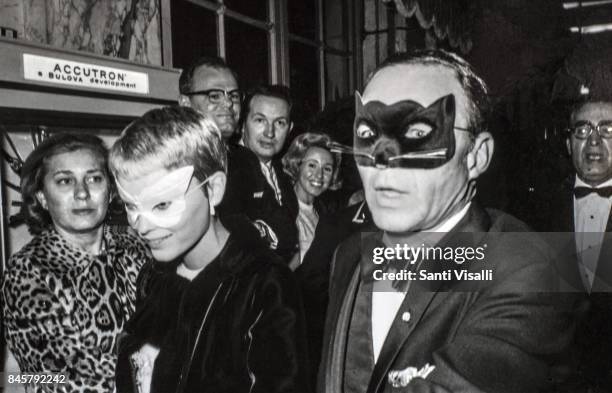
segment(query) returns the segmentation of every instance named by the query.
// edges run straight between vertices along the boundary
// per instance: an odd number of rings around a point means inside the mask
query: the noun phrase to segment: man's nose
[[[220,104],[221,106],[229,108],[233,106],[233,102],[230,98],[230,96],[226,93],[225,93],[222,98],[220,102]]]
[[[589,145],[594,146],[601,144],[601,137],[598,130],[594,129],[593,129],[588,138],[588,141]]]
[[[90,195],[90,193],[87,184],[83,182],[77,182],[75,186],[74,195],[75,199],[84,200],[85,200],[89,199]]]
[[[389,159],[400,154],[400,149],[399,144],[395,141],[388,138],[381,138],[376,144],[374,148],[373,154],[374,158],[374,163],[377,167],[379,165],[388,166],[389,164]]]
[[[272,125],[268,122],[266,122],[264,126],[264,136],[268,138],[272,139],[275,137],[276,131],[275,126]]]

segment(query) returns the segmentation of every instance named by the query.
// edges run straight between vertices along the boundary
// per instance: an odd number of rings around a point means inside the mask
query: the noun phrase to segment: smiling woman
[[[6,324],[5,334],[9,349],[15,357],[22,373],[60,373],[66,375],[67,391],[86,391],[107,392],[113,390],[116,359],[114,350],[119,334],[135,307],[135,283],[140,268],[148,260],[147,251],[138,240],[120,229],[105,227],[104,222],[112,192],[106,161],[106,148],[99,138],[85,134],[57,134],[41,142],[26,160],[22,169],[21,189],[24,201],[22,214],[35,238],[9,259],[2,287],[4,320]],[[28,391],[40,391],[42,385],[28,387]]]
[[[318,197],[330,188],[335,189],[339,183],[338,177],[340,164],[340,156],[330,151],[331,138],[327,135],[315,133],[305,133],[296,137],[288,149],[283,159],[284,168],[293,180],[294,188],[299,204],[299,212],[296,222],[299,232],[299,252],[293,259],[290,265],[294,270],[301,263],[313,240],[322,207],[314,202]]]

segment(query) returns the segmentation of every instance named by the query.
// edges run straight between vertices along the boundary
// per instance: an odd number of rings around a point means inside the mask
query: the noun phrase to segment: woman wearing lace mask
[[[216,216],[215,209],[223,197],[226,181],[226,150],[221,135],[213,121],[188,107],[168,107],[150,111],[126,128],[111,150],[110,165],[116,178],[118,191],[126,206],[129,223],[150,248],[156,261],[139,279],[137,311],[126,329],[126,338],[120,346],[120,365],[117,374],[118,392],[299,392],[308,391],[306,354],[303,317],[299,292],[289,270],[257,240],[247,237],[234,224],[229,231]],[[245,233],[253,233],[245,227]]]

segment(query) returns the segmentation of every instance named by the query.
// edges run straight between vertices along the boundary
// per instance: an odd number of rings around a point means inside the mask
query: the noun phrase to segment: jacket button
[[[402,314],[402,321],[407,322],[409,322],[411,317],[411,316],[410,312],[407,311]]]

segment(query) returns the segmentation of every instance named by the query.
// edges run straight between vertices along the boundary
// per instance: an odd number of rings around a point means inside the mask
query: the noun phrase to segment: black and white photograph
[[[0,0],[0,393],[612,393],[612,0]]]

